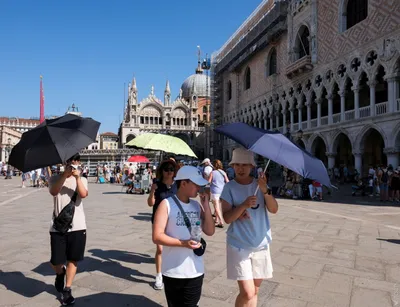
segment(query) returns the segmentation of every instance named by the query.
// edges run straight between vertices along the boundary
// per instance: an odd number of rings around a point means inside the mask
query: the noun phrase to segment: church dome
[[[183,83],[181,87],[182,93],[182,97],[186,99],[190,99],[191,98],[193,94],[193,92],[194,88],[198,97],[209,97],[211,96],[210,85],[210,77],[205,74],[200,70],[196,70],[196,73],[188,77]]]

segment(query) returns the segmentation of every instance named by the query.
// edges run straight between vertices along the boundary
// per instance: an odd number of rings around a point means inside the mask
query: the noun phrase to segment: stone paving
[[[259,306],[290,307],[352,306],[363,307],[373,307],[400,306],[400,207],[283,200],[279,200],[280,208],[277,215],[271,217],[273,240],[271,248],[274,270],[274,278],[263,283],[259,298]],[[89,197],[85,201],[88,229],[86,259],[81,265],[73,287],[73,293],[77,300],[75,306],[165,306],[164,292],[152,290],[154,275],[154,247],[151,241],[150,212],[143,195],[127,195],[121,192],[121,186],[89,184]],[[49,238],[48,231],[52,209],[52,200],[46,189],[19,188],[20,179],[6,180],[0,177],[0,306],[60,306],[53,284],[55,276],[49,265]],[[233,306],[237,291],[236,283],[226,279],[225,250],[225,231],[218,229],[213,237],[207,238],[208,246],[205,258],[206,270],[201,306]]]

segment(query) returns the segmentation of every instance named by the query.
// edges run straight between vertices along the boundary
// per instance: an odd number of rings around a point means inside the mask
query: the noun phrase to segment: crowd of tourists
[[[229,163],[231,170],[223,171],[221,161],[205,159],[198,167],[186,165],[179,165],[172,157],[160,163],[154,174],[154,179],[147,201],[148,206],[152,207],[152,240],[156,246],[155,251],[156,274],[154,286],[156,290],[164,290],[168,307],[185,306],[198,306],[200,300],[205,271],[204,256],[207,244],[201,233],[211,236],[215,234],[215,227],[223,228],[228,223],[226,244],[227,252],[227,279],[237,280],[239,292],[234,306],[257,306],[257,297],[262,281],[272,277],[273,268],[271,260],[270,245],[272,238],[268,213],[277,214],[278,205],[268,185],[268,179],[262,171],[257,174],[258,180],[252,174],[256,165],[252,152],[240,148],[233,151],[232,159]],[[78,153],[64,165],[64,171],[49,178],[49,190],[55,202],[50,230],[51,264],[56,274],[55,287],[61,294],[62,305],[72,305],[75,301],[71,289],[79,261],[83,260],[86,241],[86,223],[82,200],[88,196],[88,183],[86,178],[81,176],[80,158]],[[200,195],[200,203],[195,199]]]

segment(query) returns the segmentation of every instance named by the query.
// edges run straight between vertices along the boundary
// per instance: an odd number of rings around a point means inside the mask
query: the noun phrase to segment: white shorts
[[[219,201],[221,194],[211,194],[211,201]]]
[[[227,244],[227,278],[231,280],[242,280],[263,279],[267,279],[272,278],[273,274],[273,270],[270,251],[269,247],[266,249],[258,251],[254,251],[242,249],[237,248]]]

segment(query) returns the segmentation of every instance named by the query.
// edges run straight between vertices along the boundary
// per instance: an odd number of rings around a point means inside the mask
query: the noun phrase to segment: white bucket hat
[[[250,164],[254,166],[256,166],[256,164],[254,158],[254,154],[250,151],[244,148],[238,148],[234,150],[233,149],[232,158],[232,159],[229,165],[236,164]]]
[[[209,182],[203,178],[202,174],[196,167],[190,166],[182,166],[178,171],[174,180],[176,181],[183,180],[189,180],[199,186],[204,186],[208,184]]]

